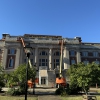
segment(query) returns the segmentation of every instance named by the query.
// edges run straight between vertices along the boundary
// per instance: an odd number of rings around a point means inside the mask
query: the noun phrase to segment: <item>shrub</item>
[[[64,87],[58,87],[60,88],[56,89],[55,94],[57,95],[66,96],[67,95],[66,90]]]
[[[2,87],[6,86],[5,85],[4,82],[0,81],[0,93],[2,91]]]
[[[19,89],[12,88],[10,89],[5,93],[8,95],[14,96],[22,94],[21,93]]]
[[[67,94],[71,95],[75,95],[79,93],[81,90],[82,92],[82,88],[80,87],[70,87],[66,89]]]

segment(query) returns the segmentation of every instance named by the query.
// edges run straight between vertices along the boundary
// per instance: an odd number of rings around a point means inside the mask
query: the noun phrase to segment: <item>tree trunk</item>
[[[35,92],[35,78],[32,79],[33,87],[33,93],[32,93],[34,96]]]
[[[97,82],[96,84],[96,88],[98,88]]]

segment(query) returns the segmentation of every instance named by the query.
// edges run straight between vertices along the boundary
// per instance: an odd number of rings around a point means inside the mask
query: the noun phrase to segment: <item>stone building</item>
[[[37,86],[55,86],[55,81],[57,76],[58,78],[59,72],[60,57],[61,47],[60,42],[63,38],[64,43],[63,48],[63,58],[62,73],[64,77],[65,77],[67,82],[69,81],[67,77],[66,79],[66,72],[68,68],[69,68],[71,64],[79,63],[80,62],[84,62],[85,64],[90,63],[94,61],[98,64],[100,63],[100,43],[86,43],[82,42],[81,37],[69,38],[64,38],[61,36],[40,35],[28,34],[26,34],[22,36],[10,36],[10,34],[2,34],[2,38],[0,41],[0,61],[4,67],[5,71],[8,73],[16,69],[20,64],[25,63],[26,63],[26,57],[23,48],[22,44],[19,40],[19,37],[24,39],[25,44],[30,43],[31,47],[33,47],[33,50],[30,57],[30,60],[33,66],[35,65],[37,70],[37,73],[36,78],[39,78],[39,84],[38,82]]]

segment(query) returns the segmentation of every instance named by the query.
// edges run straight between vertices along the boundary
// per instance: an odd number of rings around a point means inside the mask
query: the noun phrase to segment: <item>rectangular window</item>
[[[56,52],[56,56],[59,56],[60,54],[60,52]]]
[[[56,62],[59,62],[59,59],[56,59]]]
[[[96,64],[99,64],[99,61],[95,61]]]
[[[75,56],[75,51],[73,50],[71,50],[70,53],[71,56]]]
[[[9,67],[13,67],[14,60],[12,58],[10,59],[9,60]]]
[[[86,66],[89,62],[90,61],[83,61]]]
[[[39,66],[47,66],[47,59],[39,59]]]
[[[41,77],[41,84],[44,85],[46,84],[46,77]]]
[[[88,56],[88,52],[87,51],[83,51],[85,52],[82,52],[82,56],[87,57]]]
[[[15,49],[10,49],[9,55],[10,54],[15,54]]]
[[[75,59],[71,60],[71,64],[75,64],[75,60],[73,60]]]
[[[42,63],[42,66],[45,66],[45,63]]]
[[[42,62],[45,62],[45,59],[42,59]]]
[[[93,52],[93,56],[95,57],[98,57],[98,52]]]
[[[59,66],[59,59],[54,59],[54,68],[58,68],[56,67]]]

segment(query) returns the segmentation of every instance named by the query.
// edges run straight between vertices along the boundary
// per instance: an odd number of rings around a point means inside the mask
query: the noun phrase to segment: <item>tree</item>
[[[7,82],[10,86],[13,85],[19,85],[19,89],[20,88],[22,92],[25,92],[25,88],[26,76],[26,64],[22,64],[15,70],[13,71],[15,72],[12,72],[6,76],[6,79],[9,81]],[[35,78],[36,73],[35,68],[32,68],[28,67],[28,79],[33,78]]]
[[[4,73],[5,75],[3,67],[0,63],[0,91],[1,91],[3,86],[5,85],[4,82]]]
[[[91,85],[91,84],[95,82],[96,84],[99,80],[100,82],[100,75],[99,77],[100,69],[100,65],[98,65],[93,62],[93,63],[90,64],[90,63],[86,65],[83,63],[75,64],[71,66],[69,70],[70,80],[70,87],[75,87],[73,88],[77,87],[81,87],[83,91],[87,94],[89,89]]]

